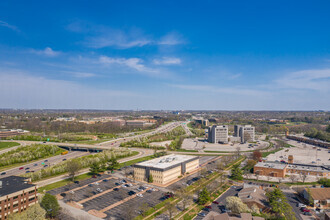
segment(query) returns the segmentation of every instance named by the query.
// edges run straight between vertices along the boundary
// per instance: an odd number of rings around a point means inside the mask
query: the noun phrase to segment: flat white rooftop
[[[168,155],[161,157],[157,158],[147,161],[135,164],[137,165],[149,167],[158,168],[162,169],[175,165],[180,164],[189,160],[196,159],[199,157],[186,155],[182,155],[170,154],[172,155]]]
[[[259,162],[254,166],[257,167],[269,168],[278,169],[283,169],[288,165],[283,163],[265,162]]]

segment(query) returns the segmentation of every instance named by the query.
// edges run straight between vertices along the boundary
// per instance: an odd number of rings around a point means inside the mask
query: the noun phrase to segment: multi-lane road
[[[152,131],[124,138],[120,138],[94,145],[68,143],[47,142],[42,144],[47,144],[54,145],[71,147],[76,148],[93,149],[97,148],[98,149],[106,150],[107,149],[118,148],[122,142],[126,142],[132,140],[150,136],[159,133],[165,133],[181,125],[182,122],[173,122],[162,126]],[[43,169],[45,165],[50,166],[54,165],[68,159],[80,157],[91,153],[87,152],[77,151],[72,151],[65,155],[59,155],[51,157],[31,163],[6,170],[2,170],[0,173],[0,178],[12,175],[19,175],[23,174],[27,172],[31,172]],[[150,155],[154,152],[149,149],[132,148],[131,150],[140,152],[138,155],[120,160],[120,162],[124,162],[146,156]],[[41,143],[34,141],[18,141],[14,141],[19,143],[23,146],[35,143]],[[7,151],[11,149],[18,148],[14,147],[7,150]]]
[[[27,164],[17,167],[6,170],[0,172],[0,178],[13,175],[21,175],[28,172],[34,172],[42,169],[45,167],[51,166],[61,162],[65,160],[79,157],[90,154],[91,153],[87,152],[76,151],[74,152],[70,152],[67,154],[63,155],[59,155],[47,158],[47,159],[40,160]]]

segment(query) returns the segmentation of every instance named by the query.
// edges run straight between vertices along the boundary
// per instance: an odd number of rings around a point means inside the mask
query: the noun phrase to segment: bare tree
[[[240,147],[236,147],[236,158],[238,159],[239,158],[241,154],[240,149],[241,151]]]
[[[175,203],[168,200],[167,201],[165,204],[165,209],[167,210],[170,220],[171,220],[176,209],[175,204]]]
[[[301,172],[300,175],[300,177],[303,182],[304,184],[306,179],[307,179],[307,175],[306,172]]]
[[[192,193],[189,191],[185,189],[187,188],[184,188],[179,191],[179,196],[182,200],[183,210],[187,209],[186,208],[186,207],[192,199]]]
[[[296,175],[290,175],[290,177],[289,177],[292,183],[296,182],[298,178]]]
[[[141,211],[141,214],[144,218],[145,216],[147,211],[150,207],[148,203],[144,203],[140,206],[139,210]]]
[[[81,168],[81,165],[78,161],[74,160],[68,160],[67,163],[67,168],[69,176],[70,177],[73,182],[75,177],[76,176]]]

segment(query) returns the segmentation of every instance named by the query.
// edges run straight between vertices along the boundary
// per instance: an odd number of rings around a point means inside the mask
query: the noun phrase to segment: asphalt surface
[[[295,194],[293,190],[283,190],[283,192],[285,195],[288,201],[288,202],[292,208],[292,210],[295,214],[296,219],[299,220],[303,220],[303,219],[300,214],[302,214],[302,213],[299,208],[298,206],[297,208],[297,204],[300,203],[300,202]]]
[[[0,178],[1,178],[13,175],[20,175],[25,173],[28,171],[32,172],[33,171],[37,171],[43,169],[46,164],[48,166],[46,167],[52,166],[61,162],[65,159],[67,160],[70,159],[79,157],[90,154],[89,152],[74,151],[64,155],[59,155],[51,157],[36,161],[35,162],[20,166],[10,169],[1,171],[0,173],[3,174],[4,172],[7,174],[1,175],[0,174]],[[44,165],[42,164],[40,163],[44,163]],[[23,166],[23,169],[19,169],[22,168]]]
[[[232,196],[236,196],[238,193],[242,188],[241,186],[231,186],[230,189],[229,189],[224,193],[217,199],[215,201],[219,203],[219,204],[212,203],[210,211],[214,211],[220,213],[222,213],[220,208],[225,208],[225,201],[227,197]],[[198,215],[193,219],[196,220],[202,220],[204,217]],[[204,213],[206,216],[208,213],[208,211],[205,211],[203,210],[199,213]]]

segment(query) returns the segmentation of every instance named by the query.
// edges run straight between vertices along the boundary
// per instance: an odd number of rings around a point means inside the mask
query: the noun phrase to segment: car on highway
[[[19,170],[23,170],[24,168],[25,167],[20,167]]]
[[[2,172],[0,175],[5,175],[6,173],[7,172]]]
[[[48,165],[44,165],[44,167],[48,167]]]
[[[65,158],[61,161],[66,161],[68,159]]]
[[[46,160],[43,162],[48,162],[48,160]]]
[[[34,164],[34,166],[38,166],[38,164]]]
[[[26,173],[30,173],[29,169],[27,172],[26,170]]]
[[[25,170],[29,170],[31,168],[28,167],[26,168],[25,169]]]

